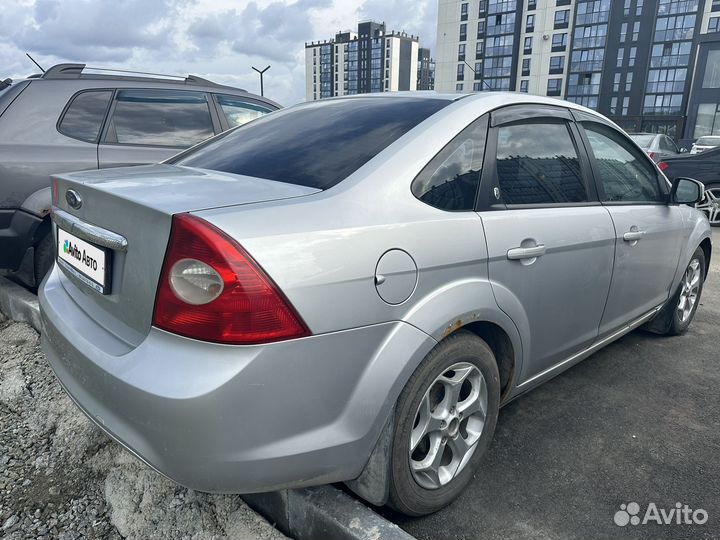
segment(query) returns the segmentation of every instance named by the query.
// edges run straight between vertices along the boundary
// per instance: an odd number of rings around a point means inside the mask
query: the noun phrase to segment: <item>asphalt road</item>
[[[633,332],[547,383],[502,408],[494,441],[471,485],[453,505],[427,518],[411,519],[384,511],[385,515],[419,539],[603,539],[720,538],[720,322],[720,230],[715,229],[711,269],[695,320],[686,336],[667,338],[640,331]],[[708,512],[705,525],[661,525],[652,520],[645,524],[619,526],[614,523],[614,514],[630,502],[638,503],[641,521],[651,502],[668,513],[677,503]]]

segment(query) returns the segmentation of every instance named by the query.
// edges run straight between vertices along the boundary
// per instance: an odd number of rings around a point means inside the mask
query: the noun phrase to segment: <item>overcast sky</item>
[[[259,78],[251,67],[272,66],[265,76],[265,95],[286,106],[304,100],[304,42],[332,38],[338,30],[356,29],[357,21],[371,19],[386,23],[389,30],[405,31],[420,36],[421,46],[435,48],[437,0],[235,0],[0,0],[0,78],[25,76],[38,71],[25,55],[28,51],[45,68],[57,62],[80,62],[90,66],[111,67],[181,75],[190,73],[259,93]]]

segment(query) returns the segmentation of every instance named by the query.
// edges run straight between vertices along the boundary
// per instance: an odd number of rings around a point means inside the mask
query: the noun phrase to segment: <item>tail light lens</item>
[[[188,214],[180,214],[173,217],[172,229],[157,292],[153,320],[154,326],[173,333],[200,340],[228,344],[256,344],[302,337],[310,334],[308,328],[273,281],[238,243],[208,222]]]
[[[651,151],[648,151],[647,153],[650,158],[653,159],[655,158],[656,153]]]
[[[658,166],[661,171],[665,172],[669,167],[669,166],[666,162],[662,161],[658,164]]]

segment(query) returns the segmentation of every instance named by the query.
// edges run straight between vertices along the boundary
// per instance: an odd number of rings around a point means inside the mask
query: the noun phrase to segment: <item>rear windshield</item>
[[[697,140],[696,145],[703,146],[720,146],[720,137],[707,136],[709,137],[701,137]]]
[[[412,128],[452,102],[447,100],[407,98],[372,97],[311,102],[258,119],[210,142],[183,154],[168,162],[184,166],[203,168],[273,180],[326,190],[343,180]]]
[[[634,134],[630,134],[630,138],[637,144],[641,147],[649,147],[652,143],[652,142],[656,135]]]

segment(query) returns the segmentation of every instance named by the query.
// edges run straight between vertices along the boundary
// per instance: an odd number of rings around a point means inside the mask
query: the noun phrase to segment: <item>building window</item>
[[[482,62],[476,62],[474,68],[474,79],[479,80],[482,78]]]
[[[708,28],[708,32],[711,33],[718,32],[720,28],[720,17],[711,17],[709,20]]]
[[[571,5],[571,0],[556,0],[556,6],[564,6]]]
[[[547,96],[561,96],[561,83],[562,79],[549,79],[547,85]]]
[[[528,0],[528,5],[527,9],[529,10],[533,10],[536,9],[536,0]]]
[[[561,74],[564,72],[565,58],[564,56],[554,56],[550,58],[549,73],[552,74]]]
[[[712,4],[711,9],[712,12],[720,11],[720,0],[712,0]]]
[[[479,5],[479,16],[483,16],[487,11],[487,0],[480,0]]]
[[[526,32],[532,32],[534,31],[535,23],[535,15],[533,14],[528,14],[526,20]]]
[[[459,37],[459,41],[466,41],[467,39],[467,24],[463,22],[460,26]]]
[[[621,73],[615,73],[614,75],[613,88],[613,92],[619,92],[620,89]]]
[[[646,94],[644,99],[643,108],[643,114],[679,114],[682,110],[682,102],[683,94]]]
[[[551,47],[552,52],[556,52],[565,51],[567,46],[567,36],[566,32],[561,34],[553,34],[552,39],[552,49]]]
[[[636,16],[640,16],[642,13],[644,2],[644,0],[637,0],[636,12]]]
[[[627,40],[626,39],[628,28],[628,22],[627,24],[626,22],[621,24],[620,38],[620,42],[623,43]]]
[[[613,115],[617,114],[617,107],[618,99],[616,96],[611,98],[610,111],[609,111],[611,115]]]
[[[633,30],[632,41],[634,42],[638,41],[639,37],[640,25],[640,21],[636,21],[633,26]]]
[[[522,68],[521,75],[524,76],[529,76],[530,74],[530,66],[531,60],[528,58],[526,58],[522,60]]]
[[[466,44],[462,43],[458,45],[458,61],[464,61],[466,56]]]
[[[525,38],[524,42],[524,46],[523,50],[524,54],[532,54],[533,38],[530,36]]]
[[[456,86],[456,91],[460,92],[463,91],[463,84],[461,83],[457,83]]]
[[[515,29],[516,13],[503,13],[491,16],[488,20],[487,31],[488,35],[496,35],[513,33]]]
[[[692,39],[696,20],[696,14],[690,15],[683,15],[668,17],[659,17],[656,22],[654,42]]]
[[[720,88],[720,50],[715,49],[708,52],[707,60],[705,66],[704,78],[703,79],[702,88],[706,89],[713,88]]]
[[[476,44],[476,60],[481,60],[484,52],[484,41],[478,41]]]
[[[634,74],[633,72],[629,72],[626,76],[625,89],[626,92],[630,92]]]
[[[484,36],[486,29],[486,24],[485,20],[482,20],[478,22],[477,31],[477,38],[480,39]]]
[[[468,4],[466,3],[462,3],[461,6],[461,21],[466,21],[468,18]]]
[[[529,81],[527,80],[521,80],[520,85],[520,92],[524,93],[528,93],[529,85]]]
[[[463,64],[458,64],[457,67],[457,80],[459,81],[463,81],[464,79],[464,69],[465,65]]]
[[[569,10],[560,10],[555,12],[554,19],[554,29],[561,29],[568,28],[569,22]]]
[[[624,13],[623,11],[624,16],[629,16],[630,14],[630,12],[631,0],[624,0]]]
[[[622,110],[621,114],[625,116],[628,114],[629,106],[629,97],[624,97],[623,99],[623,103]]]
[[[476,92],[481,91],[481,83],[473,83],[473,91]]]
[[[635,61],[637,54],[637,47],[631,47],[629,53],[628,66],[630,67],[634,67],[635,65]]]
[[[694,132],[694,137],[697,138],[703,136],[716,135],[720,134],[720,114],[719,105],[715,103],[704,103],[698,105],[698,110]]]
[[[622,47],[618,49],[616,66],[618,67],[622,67],[623,62],[624,58],[624,53],[625,49]]]

